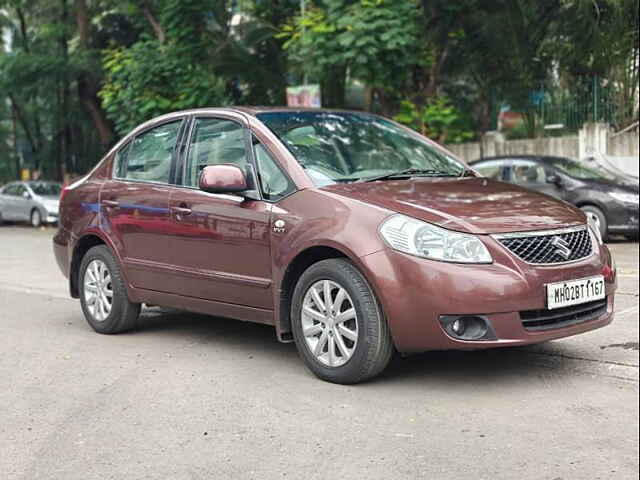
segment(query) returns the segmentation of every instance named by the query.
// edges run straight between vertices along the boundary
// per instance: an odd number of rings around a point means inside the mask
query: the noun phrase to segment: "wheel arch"
[[[279,295],[277,315],[275,319],[278,339],[284,342],[292,341],[290,314],[294,289],[300,277],[310,266],[323,260],[332,259],[342,259],[349,260],[360,272],[370,285],[382,308],[376,286],[369,277],[368,273],[356,256],[347,249],[336,245],[327,243],[307,247],[295,255],[287,265],[278,289]]]
[[[604,205],[597,201],[590,199],[585,199],[575,204],[577,207],[581,209],[584,207],[592,207],[597,209],[601,211],[605,218],[606,224],[606,234],[609,230],[610,218],[609,219],[610,214],[608,210]]]
[[[602,211],[605,216],[609,214],[608,213],[607,209],[602,203],[592,199],[587,198],[583,199],[582,199],[575,203],[576,208],[581,208],[587,206],[589,206],[597,208]]]
[[[89,250],[95,246],[104,245],[114,252],[112,245],[100,235],[94,232],[91,232],[84,235],[78,239],[74,246],[70,265],[69,276],[70,293],[73,298],[79,298],[79,292],[78,277],[80,266],[84,257]]]

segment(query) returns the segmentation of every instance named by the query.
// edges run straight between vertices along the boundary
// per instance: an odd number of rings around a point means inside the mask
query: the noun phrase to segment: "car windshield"
[[[462,176],[466,168],[454,158],[422,137],[380,117],[355,113],[293,111],[289,112],[271,112],[258,114],[258,118],[277,135],[307,172],[316,185],[320,186],[341,182],[349,182],[406,171],[407,176],[419,175]]]
[[[38,182],[36,183],[30,183],[29,185],[31,189],[36,195],[43,196],[59,196],[61,191],[61,187],[59,184],[42,182]]]
[[[604,169],[597,169],[584,166],[577,162],[566,158],[548,158],[546,161],[556,168],[574,178],[585,180],[607,180],[614,181],[618,178],[611,173]]]

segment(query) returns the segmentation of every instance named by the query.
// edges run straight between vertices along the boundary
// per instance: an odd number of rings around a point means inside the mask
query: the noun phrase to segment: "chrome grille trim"
[[[520,232],[497,234],[492,235],[492,237],[498,240],[514,238],[525,238],[530,237],[560,235],[586,230],[588,228],[587,225],[578,225],[578,226],[560,229],[550,230],[540,230]]]
[[[587,225],[552,230],[522,232],[492,235],[502,247],[527,264],[538,266],[555,266],[573,263],[584,260],[594,254],[596,242]],[[551,239],[546,241],[546,237],[559,237],[570,243],[572,252],[571,258],[562,259],[555,252],[555,248],[551,243]]]

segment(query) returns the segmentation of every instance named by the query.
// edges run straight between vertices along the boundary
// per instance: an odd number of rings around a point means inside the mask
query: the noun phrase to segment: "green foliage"
[[[353,76],[374,87],[394,88],[403,82],[410,67],[427,61],[424,50],[419,47],[419,6],[416,0],[358,0],[352,3],[339,0],[327,0],[324,7],[311,7],[304,17],[296,17],[293,23],[285,26],[280,35],[287,39],[285,46],[300,63],[304,71],[319,79],[325,72],[336,66],[346,66]]]
[[[393,119],[412,128],[418,131],[424,135],[434,139],[442,143],[461,143],[471,139],[475,136],[472,131],[466,129],[463,123],[461,113],[453,106],[448,98],[440,96],[430,100],[425,106],[419,106],[410,101],[402,101],[400,111]]]
[[[506,104],[525,114],[526,124],[512,135],[539,135],[549,114],[548,104],[544,109],[532,99],[542,91],[547,99],[595,98],[597,92],[606,92],[606,102],[600,101],[598,116],[621,128],[638,119],[639,37],[638,0],[310,0],[306,0],[306,14],[301,16],[299,0],[0,0],[0,127],[0,175],[16,175],[21,156],[50,177],[60,176],[63,168],[79,173],[90,169],[116,138],[113,131],[123,134],[138,123],[165,112],[187,108],[230,104],[285,104],[285,86],[306,81],[322,84],[324,105],[343,108],[348,81],[355,81],[366,88],[365,108],[392,116],[440,141],[461,142],[495,127],[498,106]],[[576,116],[575,125],[595,116],[586,111]]]
[[[155,116],[177,110],[200,107],[225,105],[229,102],[225,92],[224,81],[212,74],[201,64],[193,63],[181,53],[180,49],[175,50],[169,45],[161,45],[155,39],[136,43],[128,48],[106,50],[104,56],[105,81],[100,95],[104,108],[109,116],[114,122],[119,133],[124,134],[140,123]]]

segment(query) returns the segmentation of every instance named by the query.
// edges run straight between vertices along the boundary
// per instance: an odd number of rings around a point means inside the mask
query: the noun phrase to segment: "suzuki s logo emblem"
[[[551,245],[555,247],[556,249],[554,253],[567,260],[571,257],[572,251],[573,250],[569,247],[569,243],[560,237],[554,237],[551,242]]]

